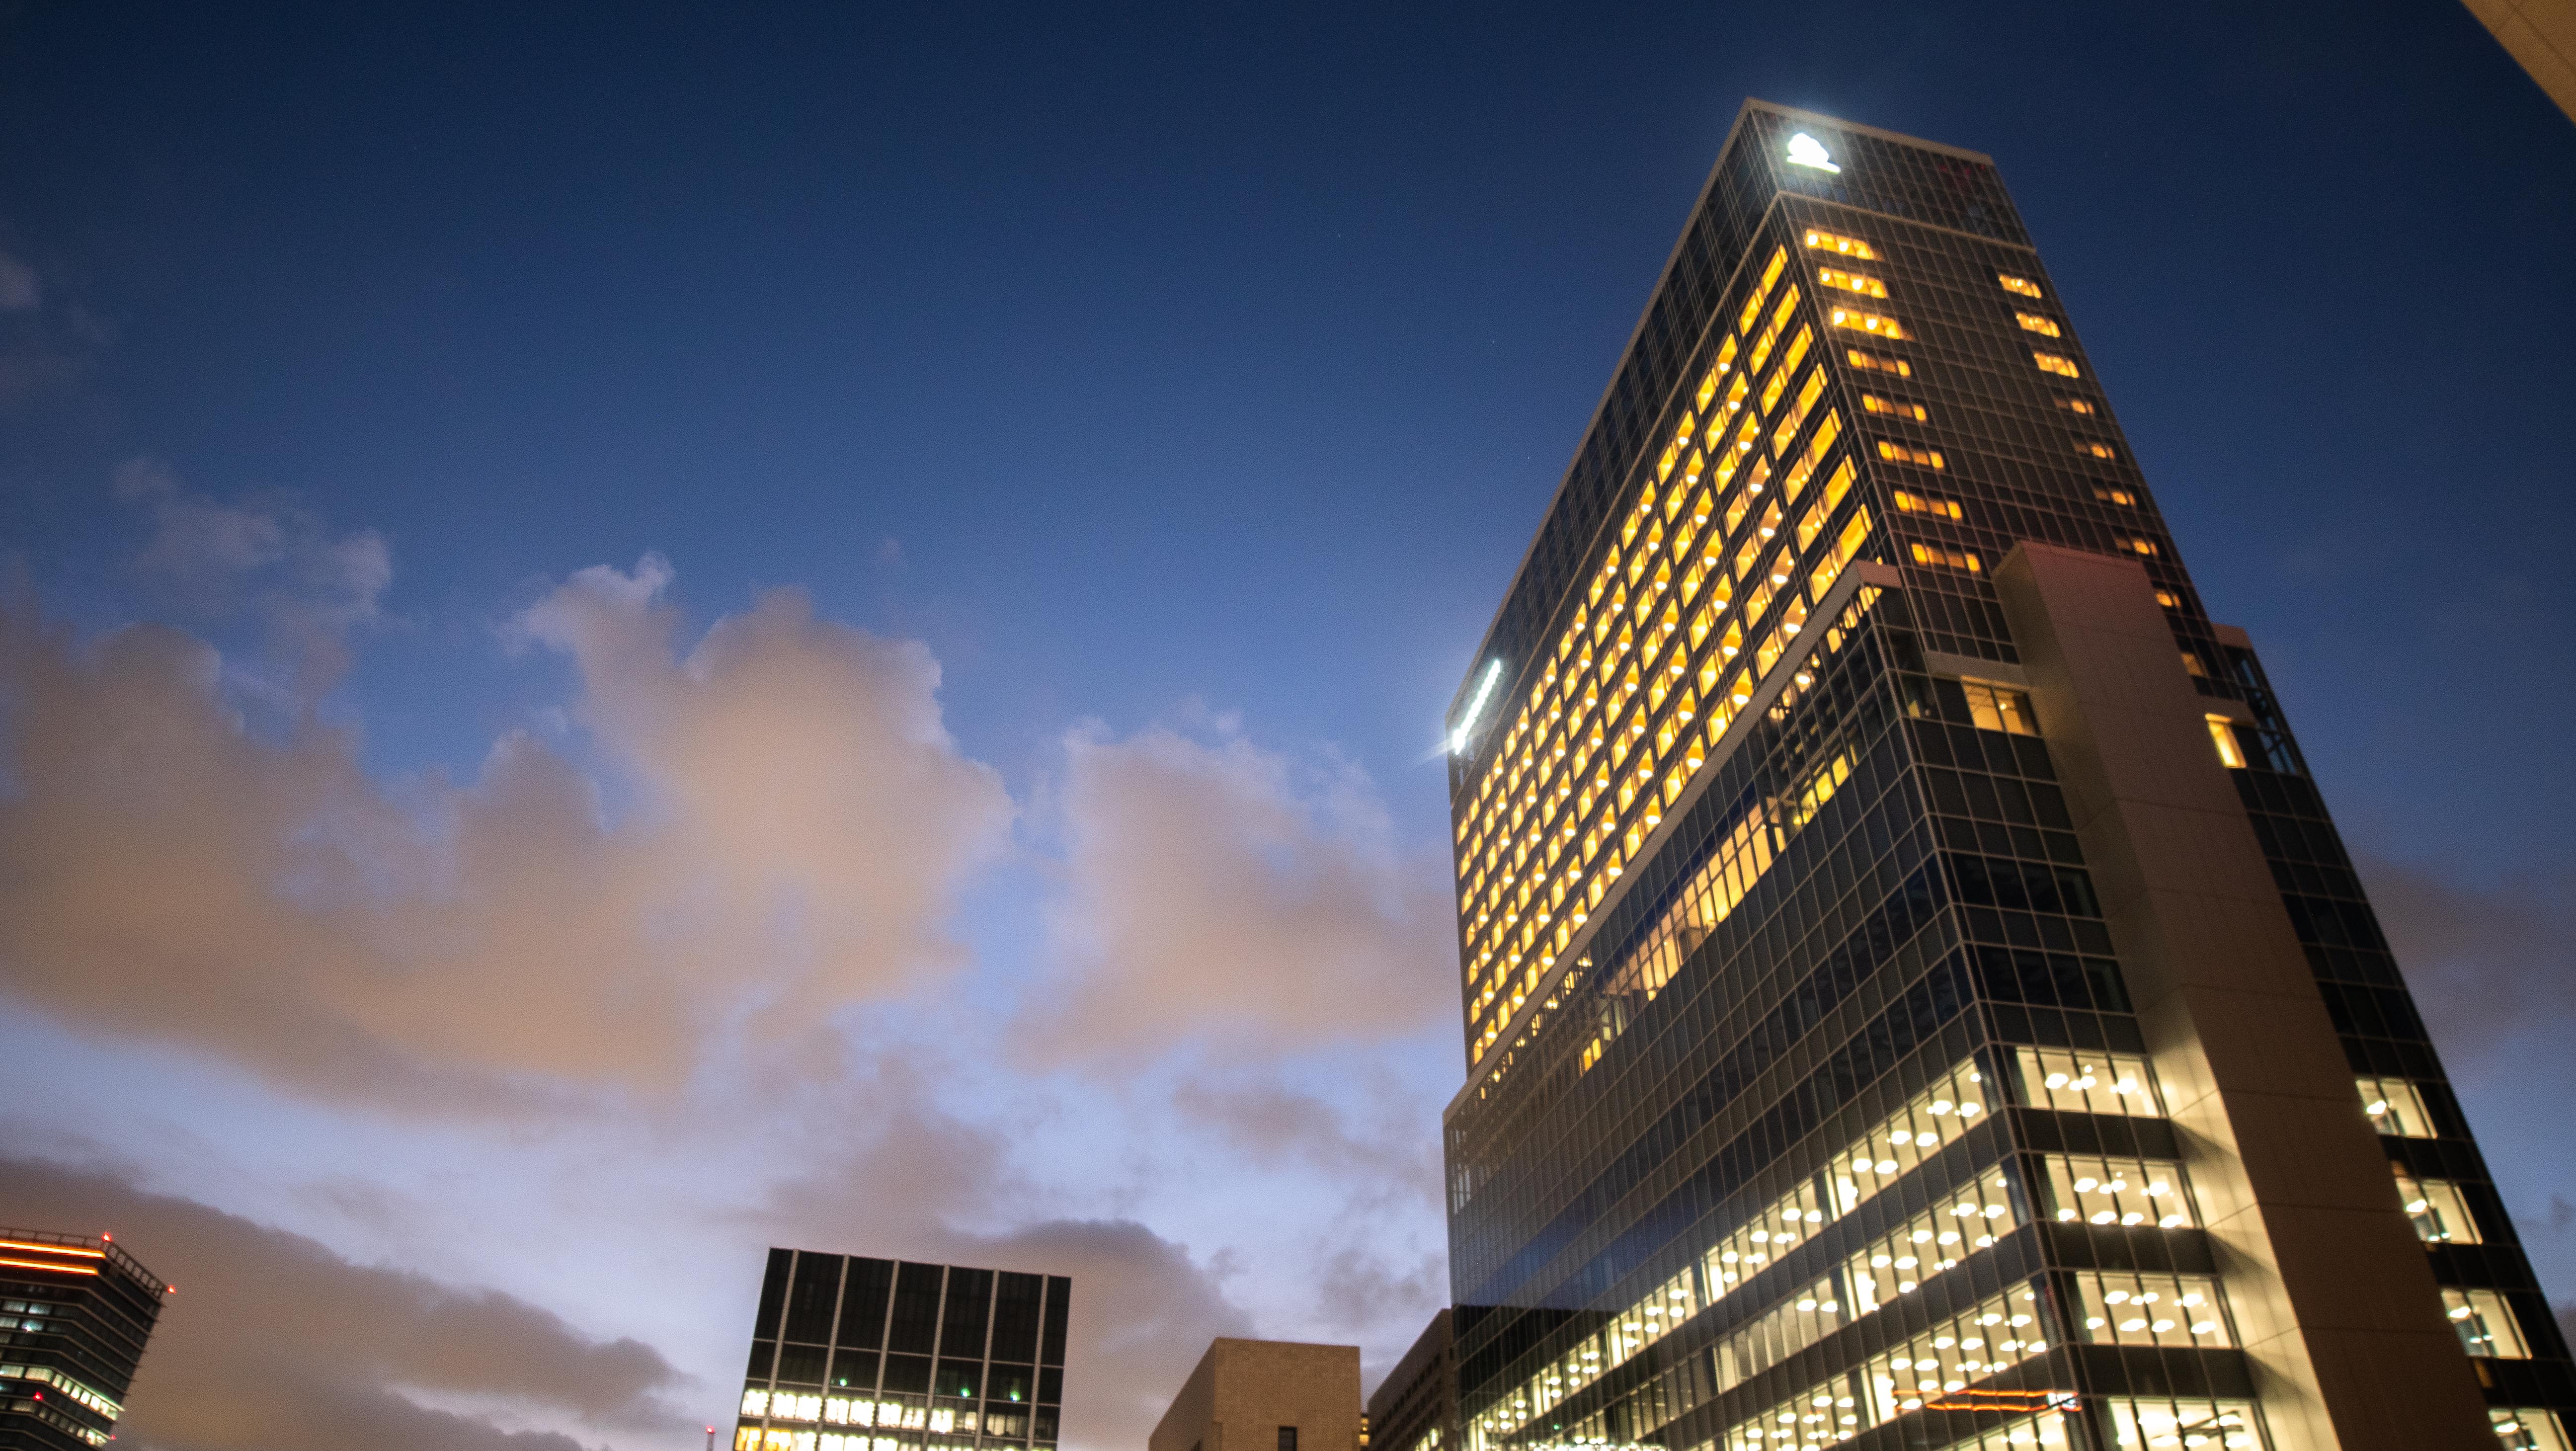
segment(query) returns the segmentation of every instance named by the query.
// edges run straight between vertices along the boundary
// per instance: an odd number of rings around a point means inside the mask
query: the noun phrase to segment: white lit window
[[[2400,1078],[2361,1076],[2356,1078],[2356,1085],[2365,1113],[2380,1134],[2397,1137],[2426,1138],[2437,1136],[2423,1101],[2414,1084]]]
[[[2015,1050],[2026,1100],[2035,1106],[2064,1111],[2155,1117],[2163,1113],[2147,1063],[2139,1057],[2086,1051],[2022,1047]]]
[[[2467,1354],[2476,1357],[2527,1359],[2530,1353],[2508,1303],[2493,1289],[2442,1287],[2446,1315],[2452,1323]]]
[[[2052,1217],[2061,1222],[2080,1222],[2105,1226],[2153,1226],[2167,1229],[2188,1227],[2198,1223],[2179,1164],[2146,1160],[2060,1154],[2045,1159]]]
[[[2402,1165],[2392,1164],[2402,1204],[2419,1236],[2426,1243],[2478,1243],[2483,1241],[2475,1219],[2456,1184],[2441,1180],[2417,1180]]]
[[[2570,1444],[2556,1415],[2544,1408],[2491,1408],[2490,1413],[2491,1426],[2503,1451],[2570,1451]]]
[[[2234,1344],[2224,1313],[2217,1281],[2210,1276],[2105,1272],[2083,1272],[2076,1275],[2079,1321],[2085,1338],[2101,1344],[2222,1347]]]
[[[1844,1270],[1855,1313],[1867,1313],[1896,1298],[1913,1293],[1924,1282],[1955,1267],[1977,1251],[1988,1248],[2019,1224],[2008,1182],[2002,1174],[1989,1174],[1946,1197],[1946,1201],[1922,1212],[1851,1256]]]

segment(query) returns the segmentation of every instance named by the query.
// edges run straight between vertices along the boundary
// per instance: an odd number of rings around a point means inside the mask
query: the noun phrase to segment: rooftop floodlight
[[[1824,145],[1808,134],[1801,132],[1793,135],[1787,145],[1786,158],[1790,163],[1837,174],[1841,169],[1832,159]]]

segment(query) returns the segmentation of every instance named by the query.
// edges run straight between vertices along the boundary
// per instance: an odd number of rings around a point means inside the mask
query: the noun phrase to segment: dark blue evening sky
[[[1744,94],[1991,151],[2014,187],[2215,612],[2257,631],[2338,800],[2383,822],[2388,848],[2502,865],[2565,850],[2538,798],[2563,802],[2569,462],[2559,417],[2576,391],[2565,239],[2576,231],[2576,136],[2462,10],[2411,4],[2247,13],[2239,7],[1345,9],[956,6],[711,10],[34,6],[8,28],[0,223],[57,294],[100,322],[75,425],[19,413],[0,529],[69,589],[107,558],[106,464],[149,452],[207,491],[291,488],[333,521],[385,530],[400,571],[392,608],[425,627],[369,655],[379,761],[471,758],[488,725],[456,707],[510,688],[459,618],[579,565],[669,550],[696,606],[730,609],[757,583],[805,582],[831,612],[926,636],[946,662],[960,730],[990,756],[1081,711],[1127,721],[1193,691],[1286,735],[1338,739],[1389,774],[1424,746]],[[2480,748],[2422,754],[2476,700]],[[1439,817],[1428,772],[1393,794],[1411,823]]]

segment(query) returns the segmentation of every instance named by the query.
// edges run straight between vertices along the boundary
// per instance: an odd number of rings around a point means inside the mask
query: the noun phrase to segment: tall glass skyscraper
[[[1754,101],[1746,104],[1448,719],[1469,1078],[1445,1115],[1461,1430],[1472,1451],[1587,1445],[1774,1451],[1815,1446],[2564,1448],[2576,1372],[2250,641],[2207,615],[2045,269],[1988,157]]]

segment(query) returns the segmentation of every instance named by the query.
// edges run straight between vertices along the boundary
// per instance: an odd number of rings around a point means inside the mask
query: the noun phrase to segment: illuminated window
[[[2247,760],[2236,739],[2232,723],[2224,715],[2210,714],[2205,717],[2208,730],[2222,764],[2229,769],[2245,769]]]
[[[2078,452],[2094,458],[2107,460],[2116,458],[2116,451],[2107,444],[2096,441],[2080,441],[2075,445]]]
[[[1880,457],[1885,460],[1909,463],[1938,470],[1947,467],[1942,454],[1935,450],[1918,449],[1899,444],[1893,441],[1882,439],[1877,442],[1877,450]]]
[[[2205,1276],[2103,1272],[2084,1272],[2076,1274],[2078,1315],[2086,1339],[2101,1343],[2155,1346],[2228,1346],[2234,1343],[2224,1315],[2216,1279]]]
[[[2014,1050],[2026,1101],[2040,1108],[2106,1115],[2158,1117],[2163,1113],[2145,1059],[2128,1055],[2023,1047]]]
[[[1774,254],[1767,261],[1757,289],[1766,293],[1778,278],[1787,262],[1785,248],[1775,248]]]
[[[2070,378],[2077,378],[2082,375],[2076,364],[2068,358],[2059,355],[2042,352],[2034,352],[2033,357],[2036,364],[2042,371]]]
[[[1811,229],[1804,233],[1803,242],[1806,248],[1829,251],[1861,260],[1876,260],[1878,255],[1866,242],[1856,238],[1819,230]]]
[[[1884,300],[1888,295],[1885,285],[1881,279],[1865,274],[1858,274],[1835,268],[1819,268],[1819,281],[1823,286]]]
[[[2062,335],[2060,326],[2053,320],[2045,316],[2023,312],[2015,312],[2016,320],[2022,329],[2054,338]]]
[[[2195,677],[2206,678],[2207,670],[2197,653],[2189,651],[2182,651],[2180,657],[2187,673]]]
[[[2042,290],[2036,283],[2026,278],[2005,274],[1997,274],[1997,280],[2007,291],[2032,298],[2039,298],[2043,296]]]
[[[2180,603],[2178,598],[2173,592],[2160,589],[2155,591],[2155,597],[2161,607],[2168,609],[2180,609]]]
[[[2088,401],[2076,398],[2061,396],[2056,399],[2056,406],[2079,415],[2092,416],[2097,411],[2094,405]]]
[[[1907,360],[1889,358],[1855,349],[1847,349],[1847,359],[1853,367],[1864,370],[1886,372],[1899,377],[1911,377],[1911,364]]]
[[[1892,501],[1901,511],[1931,515],[1956,520],[1963,518],[1963,507],[1958,501],[1917,494],[1905,491],[1894,491]]]
[[[2027,697],[2018,691],[1977,681],[1961,680],[1960,684],[1966,697],[1973,721],[1978,728],[2028,736],[2038,735]]]
[[[2380,1135],[2414,1138],[2436,1137],[2436,1131],[2416,1086],[2404,1079],[2378,1076],[2356,1077],[2356,1085],[2366,1116]]]
[[[2060,1222],[2131,1227],[2150,1225],[2166,1229],[2189,1227],[2197,1222],[2179,1164],[2133,1159],[2061,1154],[2049,1156],[2045,1162],[2053,1217]]]
[[[2570,1443],[2556,1415],[2544,1408],[2517,1407],[2513,1408],[2491,1408],[2489,1412],[2491,1427],[2497,1438],[2500,1451],[2570,1451]]]
[[[1973,572],[1981,572],[1981,560],[1977,554],[1928,545],[1921,542],[1915,542],[1910,545],[1910,555],[1917,564],[1934,565]]]
[[[1928,421],[1928,412],[1921,404],[1902,402],[1864,393],[1862,403],[1865,412],[1908,418],[1919,422]]]
[[[2495,1290],[2483,1288],[2459,1288],[2446,1286],[2441,1289],[2447,1316],[2456,1330],[2466,1353],[2473,1357],[2528,1359],[2530,1352],[2508,1303]]]
[[[1829,310],[1829,325],[1850,329],[1893,340],[1904,340],[1910,336],[1896,320],[1888,316],[1838,306]]]
[[[2124,506],[2135,506],[2136,499],[2133,493],[2124,489],[2097,486],[2093,492],[2097,500]]]
[[[2153,557],[2160,552],[2158,546],[2152,541],[2144,538],[2123,536],[2114,540],[2115,546],[2123,552],[2132,552],[2145,557]]]
[[[2403,1164],[2391,1163],[2403,1206],[2422,1242],[2475,1244],[2483,1241],[2476,1222],[2456,1184],[2442,1180],[2418,1180],[2411,1175]]]

